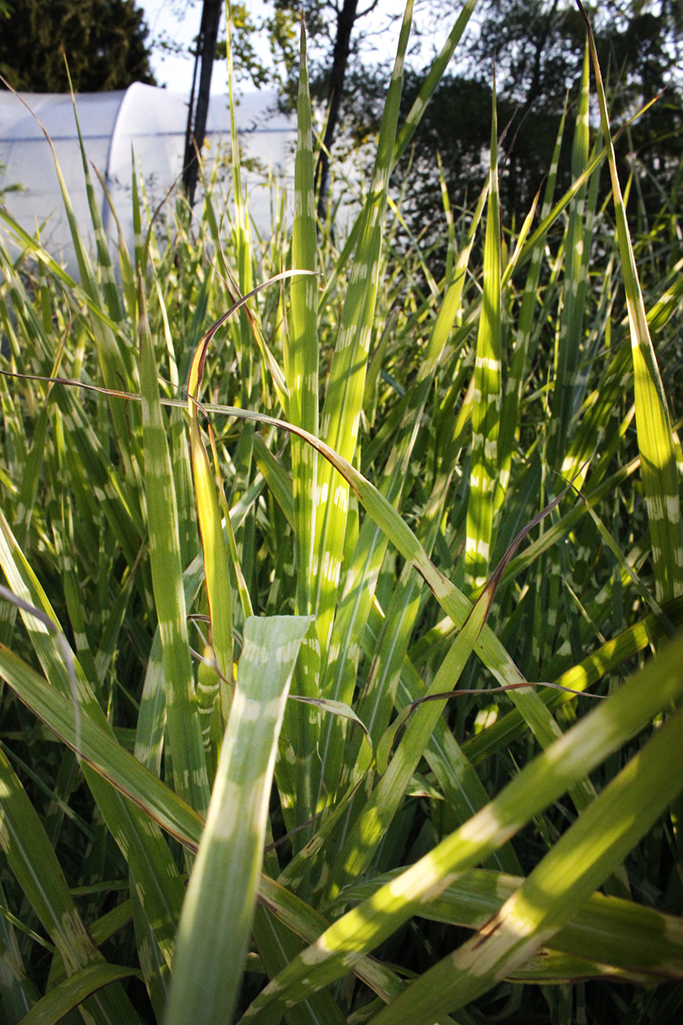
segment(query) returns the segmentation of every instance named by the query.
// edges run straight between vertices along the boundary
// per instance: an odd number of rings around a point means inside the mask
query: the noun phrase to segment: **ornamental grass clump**
[[[559,124],[555,160],[520,231],[507,228],[498,195],[498,131],[494,94],[488,183],[472,209],[455,219],[444,189],[445,276],[437,281],[418,240],[406,236],[389,181],[468,23],[476,2],[467,1],[403,125],[398,114],[413,6],[407,1],[368,189],[345,239],[315,221],[314,137],[302,26],[293,220],[289,231],[285,202],[267,241],[251,232],[233,125],[231,185],[209,180],[194,222],[180,198],[160,237],[135,163],[132,172],[135,251],[119,235],[115,270],[83,156],[97,250],[92,263],[61,182],[80,273],[75,279],[2,208],[0,216],[21,255],[0,242],[2,349],[0,744],[0,1008],[8,1025],[84,1020],[95,1025],[277,1024],[476,1025],[492,1021],[674,1023],[683,1001],[682,837],[683,739],[683,535],[680,515],[681,455],[672,382],[679,369],[681,285],[677,196],[667,196],[645,233],[631,236],[590,25],[573,140]],[[554,194],[560,147],[572,146],[574,183],[565,195]],[[601,123],[588,121],[592,87]]]

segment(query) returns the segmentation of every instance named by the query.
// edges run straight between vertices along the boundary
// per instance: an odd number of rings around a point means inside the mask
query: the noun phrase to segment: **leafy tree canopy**
[[[94,92],[125,88],[135,81],[156,84],[150,66],[150,52],[146,43],[148,32],[141,10],[133,0],[3,0],[0,10],[0,72],[15,89],[38,92],[66,92],[69,87],[62,51],[66,54],[74,89],[83,92]]]

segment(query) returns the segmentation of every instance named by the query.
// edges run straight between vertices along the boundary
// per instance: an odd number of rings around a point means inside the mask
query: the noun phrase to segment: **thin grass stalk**
[[[162,646],[168,716],[168,738],[172,752],[174,781],[177,792],[202,814],[207,812],[209,796],[208,779],[189,651],[174,482],[159,395],[156,364],[148,324],[143,291],[140,287],[140,364],[143,436],[145,455],[145,489],[150,539],[150,560]]]
[[[426,702],[414,709],[409,705],[384,734],[376,759],[381,778],[350,830],[345,844],[331,873],[333,882],[328,889],[328,900],[334,900],[342,888],[367,868],[378,844],[392,819],[423,754],[445,705],[445,699]],[[427,696],[441,696],[444,686],[454,689],[486,621],[494,592],[492,588],[483,593],[453,643],[427,691]],[[407,719],[406,729],[387,768],[386,762],[393,738]]]
[[[205,699],[199,703],[204,723],[202,730],[205,748],[208,747],[214,705],[219,693],[219,680],[223,680],[229,687],[233,682],[233,628],[230,557],[223,535],[221,509],[210,462],[201,434],[198,417],[198,403],[210,336],[202,340],[192,359],[188,384],[188,412],[191,456],[199,526],[202,544],[206,591],[210,617],[212,658],[215,658],[217,674],[210,684],[205,680],[200,685],[204,690]]]
[[[655,353],[652,343],[618,176],[604,88],[590,23],[579,3],[586,25],[600,108],[602,128],[610,173],[617,225],[617,237],[622,264],[633,355],[637,430],[642,462],[641,470],[653,543],[652,550],[656,583],[656,598],[662,604],[683,593],[683,538],[675,451],[668,408]]]
[[[387,193],[403,80],[403,66],[409,38],[412,16],[412,0],[408,0],[403,18],[395,62],[381,125],[375,165],[363,230],[350,274],[321,420],[321,437],[345,459],[352,460],[356,448],[366,369],[378,288]],[[318,632],[324,659],[329,644],[340,577],[348,504],[348,486],[325,464],[319,468],[318,505],[316,516],[317,552],[316,575],[316,611]]]
[[[14,928],[6,913],[0,917],[0,969],[3,979],[3,985],[0,1001],[9,1025],[16,1025],[24,1017],[39,998],[39,992],[27,974],[17,942]],[[8,905],[4,890],[0,884],[0,901],[5,909]]]
[[[314,276],[295,276],[290,287],[289,327],[283,339],[283,355],[288,388],[288,419],[317,437],[318,431],[318,282]],[[301,12],[299,81],[297,104],[297,148],[295,162],[295,204],[292,234],[292,268],[316,272],[317,254],[311,100],[309,94],[305,18]],[[283,732],[295,764],[281,758],[278,763],[277,776],[286,821],[290,829],[302,825],[315,812],[314,779],[320,721],[315,709],[291,702],[286,710]],[[294,522],[294,555],[296,562],[296,611],[308,616],[313,610],[318,461],[316,452],[298,438],[292,438],[292,487]],[[316,628],[313,622],[304,640],[293,683],[293,693],[314,698],[320,694],[320,647]],[[310,836],[310,830],[300,830],[294,841],[295,848],[302,846]]]
[[[582,343],[585,314],[587,278],[584,249],[590,248],[591,240],[585,233],[587,185],[584,184],[573,199],[570,207],[564,252],[565,266],[562,317],[557,345],[555,377],[548,445],[548,459],[558,469],[564,469],[563,460],[567,445],[571,439],[570,424],[575,411],[576,377]],[[572,177],[577,181],[585,170],[589,160],[589,55],[587,45],[584,54],[579,104],[572,149]]]
[[[517,428],[535,308],[538,300],[537,292],[542,266],[543,246],[540,242],[533,252],[522,296],[509,375],[505,387],[502,404],[499,446],[499,492],[497,496],[497,507],[501,506],[508,487],[515,432]],[[558,165],[566,118],[566,108],[565,104],[546,184],[541,211],[541,221],[545,220],[550,213],[556,182]]]
[[[289,392],[289,420],[316,436],[318,432],[318,291],[316,278],[296,276],[290,286],[290,328],[285,337],[284,360]],[[292,233],[292,268],[315,272],[317,259],[311,105],[308,83],[305,22],[302,14],[301,27],[299,84],[297,106],[298,137],[295,170],[295,209]],[[306,615],[311,611],[312,562],[313,556],[312,543],[315,533],[316,456],[309,447],[297,439],[292,439],[292,474],[296,527],[296,549],[298,554],[297,603],[299,614]]]
[[[472,411],[472,445],[469,498],[467,508],[467,530],[465,550],[465,579],[469,592],[475,592],[486,583],[493,537],[493,519],[498,469],[498,441],[501,411],[501,259],[500,204],[498,188],[498,155],[496,93],[494,80],[489,181],[485,240],[482,306],[476,349]]]

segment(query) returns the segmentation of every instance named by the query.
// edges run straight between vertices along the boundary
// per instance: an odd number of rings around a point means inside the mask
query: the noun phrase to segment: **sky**
[[[158,45],[162,41],[187,49],[198,32],[201,16],[201,0],[137,0],[138,6],[143,9],[150,32],[150,39],[154,44],[152,64],[157,82],[171,90],[189,93],[192,81],[193,61],[187,54],[176,54]],[[403,7],[402,0],[379,0],[377,7],[362,23],[363,29],[370,31],[369,46],[374,47],[375,59],[386,59],[395,49],[399,26],[397,21],[391,22],[390,14],[401,14]],[[453,20],[451,16],[438,23],[433,31],[428,30],[423,42],[423,50],[442,46]],[[212,82],[212,93],[226,93],[225,62],[218,62],[214,67]],[[246,5],[256,22],[268,12],[271,6],[263,0],[246,0]],[[425,21],[430,4],[417,2],[414,22],[428,29]],[[268,59],[268,46],[263,42],[259,55],[263,61]],[[243,90],[254,88],[246,83],[242,85]],[[221,26],[220,38],[225,35]],[[367,5],[361,0],[361,9]]]

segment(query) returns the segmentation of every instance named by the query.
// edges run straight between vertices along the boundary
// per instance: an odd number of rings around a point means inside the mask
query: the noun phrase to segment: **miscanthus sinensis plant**
[[[468,0],[404,125],[397,118],[412,4],[407,5],[369,186],[346,240],[315,222],[314,147],[302,31],[293,224],[275,195],[273,237],[263,241],[250,229],[234,132],[232,186],[210,181],[194,224],[181,204],[167,215],[166,239],[156,238],[138,171],[132,173],[136,251],[119,242],[115,274],[84,159],[98,251],[90,260],[64,190],[80,272],[76,281],[3,210],[4,228],[22,248],[18,259],[1,243],[2,390],[0,560],[4,577],[0,651],[0,1016],[5,1023],[300,1025],[478,1025],[489,1021],[666,1023],[679,1020],[683,989],[682,859],[683,697],[683,544],[675,377],[680,357],[680,207],[665,195],[659,217],[632,238],[615,162],[605,96],[589,33],[574,139],[558,125],[557,147],[572,146],[574,183],[567,195],[555,195],[555,162],[518,234],[501,224],[494,101],[489,182],[473,210],[455,219],[443,194],[449,252],[443,280],[435,280],[418,240],[407,240],[387,183],[475,8]],[[591,97],[599,103],[600,127],[589,125]]]

